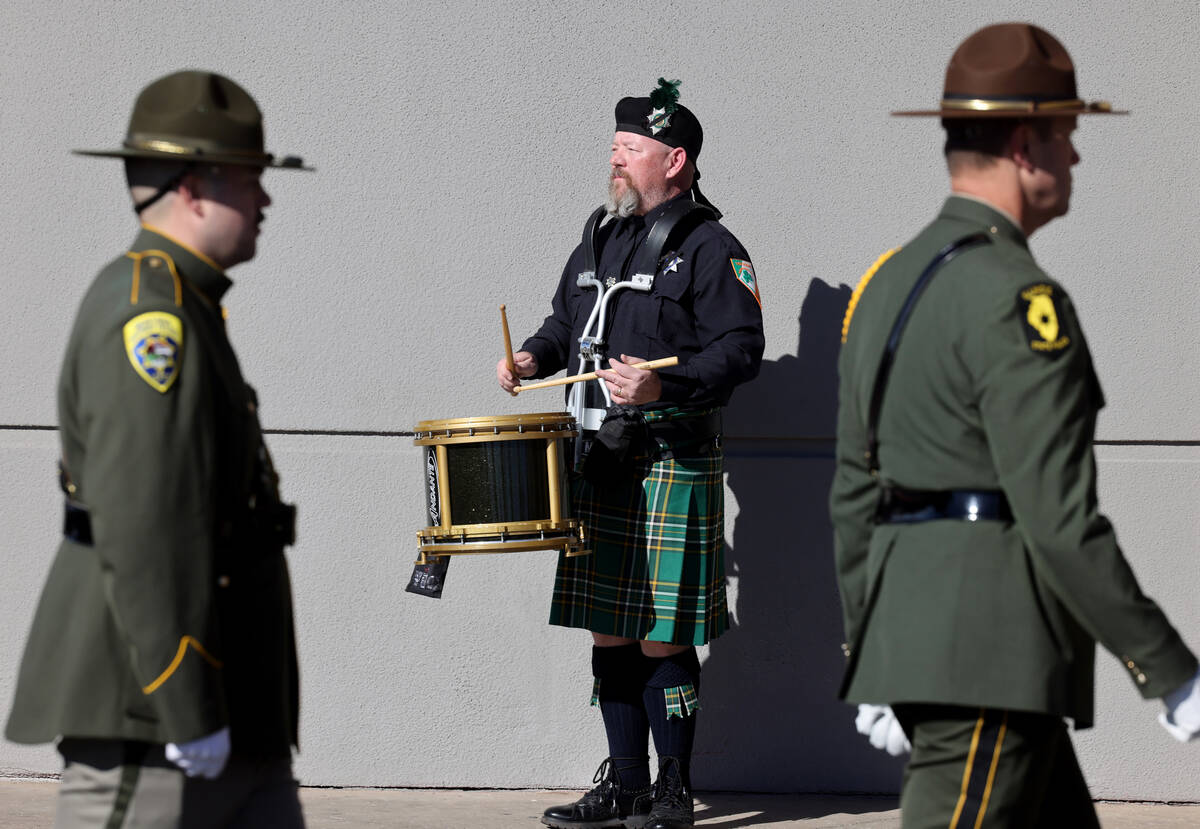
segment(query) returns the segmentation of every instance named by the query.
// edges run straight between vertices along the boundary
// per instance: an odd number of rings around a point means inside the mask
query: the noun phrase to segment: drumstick
[[[506,305],[501,303],[500,307],[506,358],[506,364],[509,371],[515,376],[516,372],[512,349],[511,340],[506,314]],[[516,396],[516,392],[510,392],[510,396]]]
[[[596,379],[597,375],[594,371],[584,374],[574,375],[524,386],[515,387],[516,392],[568,384]],[[674,356],[636,364],[631,367],[645,370],[663,368],[677,365],[679,361],[678,356]]]

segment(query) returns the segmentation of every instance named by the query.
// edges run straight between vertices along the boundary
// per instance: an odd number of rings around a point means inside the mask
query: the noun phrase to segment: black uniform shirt
[[[663,385],[660,404],[700,407],[727,404],[734,387],[757,376],[765,343],[757,283],[746,250],[726,228],[714,220],[702,221],[684,239],[661,256],[650,293],[625,288],[610,300],[604,336],[607,356],[619,359],[622,354],[651,360],[677,355],[681,364],[658,372]],[[597,290],[576,285],[577,275],[585,269],[585,251],[580,244],[568,260],[552,302],[552,313],[521,348],[537,357],[539,378],[552,375],[566,367],[572,374],[578,370],[578,342],[596,300]],[[655,220],[664,212],[670,201],[641,216],[612,221],[600,229],[597,279],[606,284],[627,280],[632,276],[632,263]]]

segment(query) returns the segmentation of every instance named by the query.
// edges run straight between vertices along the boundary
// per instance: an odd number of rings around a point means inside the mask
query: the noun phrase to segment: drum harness
[[[881,481],[880,496],[875,515],[875,522],[879,524],[903,524],[945,519],[973,521],[988,520],[1011,522],[1013,517],[1007,498],[1002,490],[914,490]],[[870,475],[877,478],[879,474],[879,450],[878,427],[884,396],[900,338],[918,301],[933,277],[943,265],[960,253],[991,241],[989,234],[980,232],[961,238],[942,248],[918,278],[905,301],[889,334],[872,390],[867,423],[868,450],[866,454]]]
[[[596,299],[579,340],[579,363],[577,375],[606,368],[607,348],[605,337],[609,306],[617,292],[628,289],[648,294],[652,289],[662,255],[673,234],[689,230],[699,222],[717,216],[712,209],[685,197],[671,203],[655,221],[646,237],[638,248],[632,260],[632,275],[606,287],[597,277],[599,231],[608,213],[603,206],[596,209],[586,222],[583,233],[584,270],[577,275],[576,284],[582,288],[594,288],[597,292]],[[578,465],[592,439],[583,435],[597,432],[605,418],[614,412],[611,395],[604,380],[595,378],[606,408],[587,407],[586,383],[574,383],[568,398],[568,407],[582,434],[576,442],[575,460]],[[699,421],[688,432],[711,431],[714,438],[720,432],[719,411],[705,417],[687,419]],[[670,457],[669,450],[666,454],[660,453],[658,457]]]

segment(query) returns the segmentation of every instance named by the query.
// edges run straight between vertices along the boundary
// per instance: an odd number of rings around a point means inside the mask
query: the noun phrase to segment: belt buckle
[[[978,521],[981,510],[980,497],[976,494],[972,494],[967,500],[965,505],[966,509],[965,520],[972,522]]]

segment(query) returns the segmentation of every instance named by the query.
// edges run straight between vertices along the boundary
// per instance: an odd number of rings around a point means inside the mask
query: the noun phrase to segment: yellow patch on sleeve
[[[1033,352],[1054,358],[1062,354],[1071,344],[1071,339],[1063,333],[1061,322],[1063,316],[1061,298],[1052,285],[1045,283],[1035,283],[1021,289],[1018,296],[1018,310],[1029,347]]]
[[[161,393],[166,393],[174,384],[180,369],[183,341],[183,326],[180,317],[164,312],[146,312],[135,317],[125,324],[123,331],[126,354],[135,372],[153,388]]]

